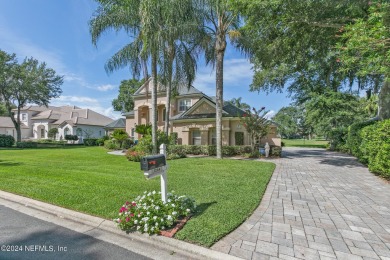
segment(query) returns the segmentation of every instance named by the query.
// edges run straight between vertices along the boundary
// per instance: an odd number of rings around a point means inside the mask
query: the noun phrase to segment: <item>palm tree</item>
[[[239,24],[239,16],[229,9],[228,0],[203,0],[203,26],[205,33],[205,38],[207,45],[205,49],[206,62],[211,64],[216,67],[216,136],[217,158],[222,158],[222,120],[223,98],[223,67],[224,57],[227,45],[226,39],[228,35],[232,39],[238,38],[241,34],[238,32]]]
[[[164,61],[161,70],[162,80],[166,87],[166,106],[164,131],[167,136],[169,135],[169,123],[171,98],[172,90],[177,87],[187,85],[189,88],[195,79],[196,69],[196,61],[199,45],[195,43],[193,31],[197,31],[199,28],[199,24],[197,21],[196,11],[194,1],[190,0],[176,0],[174,1],[170,1],[170,4],[166,6],[164,14],[164,33],[163,37],[165,42],[163,53]]]
[[[242,102],[242,98],[240,97],[236,98],[233,98],[229,101],[228,102],[239,108],[243,110],[246,110],[251,109],[250,105],[244,102]]]
[[[162,16],[161,12],[162,2],[155,0],[128,0],[124,1],[112,0],[96,0],[100,5],[90,23],[90,30],[92,38],[92,42],[96,45],[97,41],[104,31],[111,29],[117,31],[124,29],[134,40],[124,47],[108,60],[105,67],[107,72],[111,72],[117,69],[130,65],[134,75],[138,76],[142,67],[142,63],[150,57],[151,61],[153,82],[152,95],[152,135],[153,153],[157,153],[157,69],[159,57],[159,44],[161,43],[160,30],[160,24],[162,20]]]

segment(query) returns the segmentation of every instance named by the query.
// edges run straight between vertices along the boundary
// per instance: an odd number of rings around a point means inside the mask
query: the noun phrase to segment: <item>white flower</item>
[[[148,232],[148,227],[145,226],[144,228],[144,232]]]
[[[189,212],[190,212],[190,209],[187,208],[186,211]]]
[[[144,194],[148,193],[146,192],[148,191],[144,191]]]
[[[163,230],[166,228],[163,226],[160,228]]]
[[[155,210],[159,210],[160,208],[161,207],[157,206],[156,205]]]
[[[172,215],[174,215],[174,216],[178,213],[174,211],[173,213],[172,211]]]
[[[157,218],[157,216],[154,216],[153,219],[156,220]]]
[[[134,220],[134,224],[138,224],[138,220]]]
[[[165,219],[161,218],[161,222],[164,222],[164,220]]]
[[[137,230],[141,229],[140,228],[140,226],[137,226]]]
[[[151,227],[151,231],[154,231],[154,227]]]
[[[156,222],[155,225],[156,226],[160,225]]]
[[[157,193],[156,192],[155,189],[152,193],[153,195]]]
[[[172,220],[172,216],[170,215],[168,215],[167,219],[170,220]]]
[[[141,217],[141,214],[138,214],[138,217]]]
[[[171,201],[171,199],[168,199],[167,202],[170,203]]]
[[[175,207],[175,204],[171,204],[172,207]]]
[[[150,215],[150,212],[147,212],[147,215]]]

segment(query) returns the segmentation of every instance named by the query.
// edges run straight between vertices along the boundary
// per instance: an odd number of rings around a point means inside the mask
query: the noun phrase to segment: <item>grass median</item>
[[[0,150],[0,189],[74,210],[109,219],[117,217],[119,207],[126,201],[136,197],[145,191],[160,190],[160,178],[146,180],[143,175],[139,163],[129,162],[125,157],[106,154],[106,149],[99,147],[85,147],[87,148],[33,149],[16,150],[16,149]],[[188,158],[168,162],[168,191],[174,190],[176,194],[192,196],[196,201],[198,207],[197,212],[176,236],[177,238],[206,246],[210,246],[222,237],[232,231],[249,216],[258,205],[275,167],[273,163],[225,159],[221,160],[210,158]]]

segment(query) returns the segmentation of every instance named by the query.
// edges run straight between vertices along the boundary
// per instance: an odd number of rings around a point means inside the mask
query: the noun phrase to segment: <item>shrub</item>
[[[65,135],[65,140],[69,141],[73,141],[73,143],[78,140],[78,136],[76,135]]]
[[[239,149],[237,147],[239,146],[222,146],[222,152],[223,156],[233,156],[239,154]]]
[[[281,143],[281,147],[285,147],[285,142],[282,141]]]
[[[103,146],[105,141],[105,139],[104,138],[100,138],[96,140],[96,145],[101,146]]]
[[[270,149],[270,156],[275,157],[281,157],[282,151],[282,147],[276,146],[271,146]]]
[[[129,139],[125,139],[122,144],[122,149],[127,149],[131,148],[134,144],[133,140]]]
[[[37,148],[38,144],[37,142],[17,142],[16,145],[16,147],[21,148]]]
[[[333,129],[329,132],[330,146],[330,150],[334,150],[343,152],[347,152],[348,150],[347,143],[348,129],[345,127],[341,127]]]
[[[135,149],[131,149],[127,151],[125,157],[126,155],[126,157],[129,161],[140,162],[142,158],[143,157],[147,155],[142,151],[136,151]]]
[[[171,154],[172,156],[170,157],[174,157],[185,158],[186,156],[186,151],[184,146],[182,145],[169,145],[167,148],[168,159]],[[178,156],[173,156],[173,154],[176,155]],[[174,158],[177,159],[179,158]]]
[[[12,147],[14,145],[15,141],[14,137],[10,135],[8,135],[0,134],[0,147]]]
[[[48,132],[48,137],[51,138],[55,138],[56,134],[58,134],[58,128],[51,128]]]
[[[169,153],[167,156],[167,160],[173,160],[177,159],[186,158],[186,155],[185,154]]]
[[[108,140],[104,141],[104,147],[107,149],[112,150],[116,150],[120,149],[120,147],[119,143],[115,140]]]
[[[195,201],[191,198],[184,196],[178,196],[171,193],[167,194],[167,203],[163,203],[161,199],[161,194],[155,191],[151,192],[147,192],[145,191],[143,195],[138,197],[131,202],[126,202],[119,210],[119,217],[113,220],[115,221],[120,229],[127,231],[137,230],[143,233],[154,234],[158,234],[160,230],[164,230],[174,225],[178,218],[186,216],[195,211]]]
[[[178,133],[174,132],[173,131],[170,135],[169,140],[169,144],[172,145],[176,145],[177,143],[178,137]]]
[[[386,178],[390,178],[390,119],[388,119],[383,121],[379,121],[374,124],[364,127],[361,131],[361,136],[362,142],[360,146],[360,150],[359,154],[361,154],[360,160],[363,162],[368,164],[369,170],[382,176]]]
[[[87,138],[83,140],[85,146],[94,146],[98,145],[97,143],[98,139],[96,138]]]
[[[355,123],[350,126],[348,130],[347,145],[350,153],[355,156],[359,158],[363,155],[361,153],[360,150],[360,146],[362,141],[361,134],[360,134],[362,129],[367,126],[371,125],[375,123],[375,121],[365,121],[367,122],[363,122]]]

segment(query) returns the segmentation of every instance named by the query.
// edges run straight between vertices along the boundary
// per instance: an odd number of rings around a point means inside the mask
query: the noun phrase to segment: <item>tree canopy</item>
[[[134,104],[133,95],[138,88],[142,85],[143,81],[139,81],[135,79],[131,79],[129,80],[122,80],[120,84],[119,89],[118,97],[112,101],[112,105],[115,111],[125,112],[129,112],[133,110],[134,108]]]
[[[15,54],[9,54],[0,50],[0,94],[5,104],[8,114],[10,115],[16,129],[17,135],[17,140],[21,142],[20,119],[20,109],[29,104],[34,104],[44,106],[48,106],[50,100],[57,97],[62,93],[61,86],[63,82],[63,77],[56,74],[54,70],[50,68],[47,68],[46,63],[41,63],[37,60],[33,58],[25,58],[23,62],[19,64],[17,61]],[[12,109],[16,107],[16,114]]]

